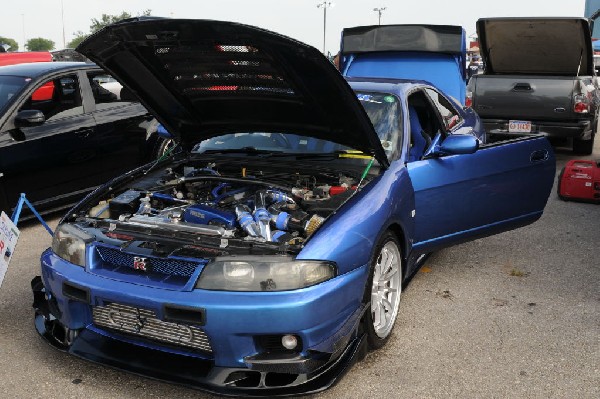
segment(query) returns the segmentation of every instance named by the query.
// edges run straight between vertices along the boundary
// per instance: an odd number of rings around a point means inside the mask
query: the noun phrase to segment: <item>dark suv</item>
[[[103,70],[94,64],[41,62],[0,67],[0,209],[8,213],[15,205],[22,191],[41,213],[68,207],[101,183],[151,160],[160,141],[156,133],[157,123],[144,107]]]

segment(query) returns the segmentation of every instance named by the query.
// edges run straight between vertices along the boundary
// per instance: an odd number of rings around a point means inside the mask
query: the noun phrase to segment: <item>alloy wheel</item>
[[[391,332],[397,315],[401,293],[401,275],[402,275],[400,251],[394,241],[388,241],[382,247],[373,270],[373,280],[371,294],[371,317],[373,324],[375,334],[380,338],[386,338]]]

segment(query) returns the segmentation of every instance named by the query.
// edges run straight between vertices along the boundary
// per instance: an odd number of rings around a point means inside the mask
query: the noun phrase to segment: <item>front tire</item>
[[[370,301],[370,305],[363,318],[363,329],[367,336],[367,341],[371,349],[378,349],[385,345],[391,335],[398,311],[402,287],[402,260],[399,242],[395,235],[388,230],[380,240],[370,262],[370,273],[365,292],[365,301]]]

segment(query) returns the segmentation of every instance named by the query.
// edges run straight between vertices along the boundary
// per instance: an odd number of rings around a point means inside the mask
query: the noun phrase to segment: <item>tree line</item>
[[[90,35],[109,25],[125,19],[134,17],[129,13],[124,11],[119,14],[112,15],[103,13],[99,19],[95,18],[91,19],[90,31],[87,33],[80,31],[73,33],[74,37],[72,40],[67,43],[67,48],[74,48],[78,45]],[[27,40],[24,47],[26,51],[50,51],[55,49],[55,42],[49,39],[38,37]],[[12,38],[4,37],[0,36],[0,51],[4,50],[10,52],[19,51],[19,46],[16,40]],[[148,9],[136,15],[139,16],[149,16],[152,10]]]

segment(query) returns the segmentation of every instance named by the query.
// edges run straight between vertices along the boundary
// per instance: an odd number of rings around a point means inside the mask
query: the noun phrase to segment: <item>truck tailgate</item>
[[[473,77],[469,84],[472,94],[474,108],[481,118],[503,118],[533,120],[539,119],[548,120],[558,120],[575,119],[579,116],[572,111],[572,95],[577,78],[565,76],[550,76],[546,77],[534,76],[499,75],[478,75]]]

